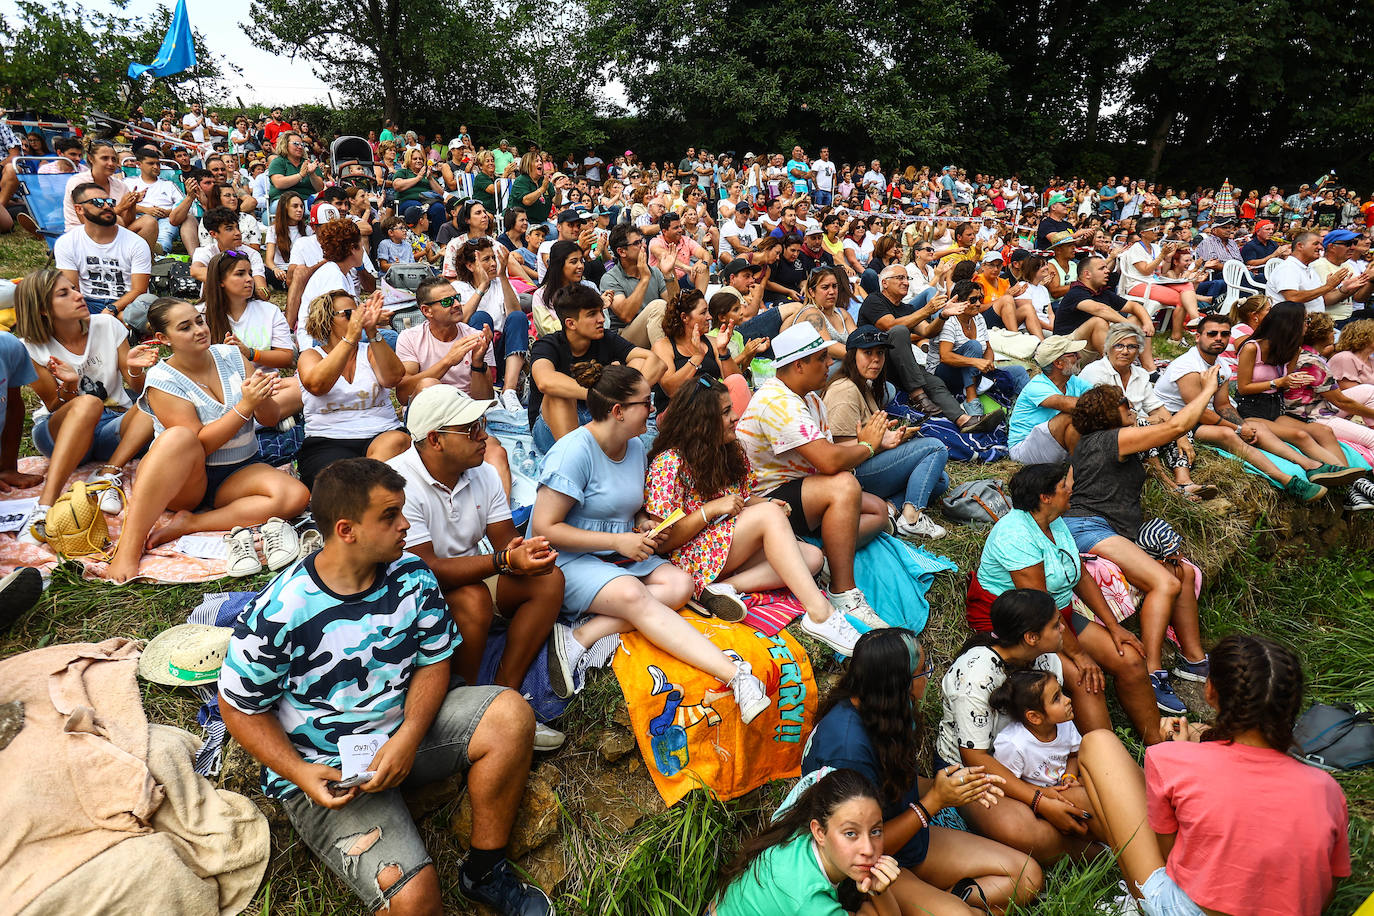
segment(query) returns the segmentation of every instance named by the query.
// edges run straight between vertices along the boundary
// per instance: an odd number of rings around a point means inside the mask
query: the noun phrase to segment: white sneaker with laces
[[[502,391],[499,399],[502,409],[513,412],[518,413],[524,412],[525,408],[521,403],[517,393],[514,389],[507,388]]]
[[[827,598],[835,609],[843,614],[851,615],[871,629],[886,628],[890,625],[881,619],[868,604],[860,589],[856,587],[844,592],[838,593],[826,592]]]
[[[87,482],[89,486],[104,483],[109,485],[109,489],[104,490],[99,497],[99,507],[102,513],[116,516],[123,508],[122,483],[122,471],[103,471],[91,476]]]
[[[28,517],[21,525],[16,537],[17,543],[33,546],[39,546],[46,542],[39,538],[33,527],[39,523],[44,522],[50,507],[38,505],[31,512]]]
[[[736,675],[727,683],[734,695],[742,722],[747,725],[771,705],[771,701],[761,680],[754,676],[749,663],[736,661]]]
[[[266,564],[271,571],[278,571],[296,560],[300,553],[300,539],[293,527],[285,521],[274,516],[260,526],[263,543],[263,553]]]
[[[560,731],[544,723],[536,721],[533,743],[534,750],[540,752],[547,752],[557,750],[566,742],[566,735]]]
[[[933,521],[925,512],[918,512],[915,521],[909,523],[903,515],[898,515],[896,519],[896,527],[898,534],[908,538],[917,537],[932,539],[939,539],[947,536],[947,530]]]
[[[844,657],[851,657],[856,643],[860,635],[844,615],[838,612],[832,612],[826,620],[818,623],[813,621],[809,615],[803,615],[799,624],[802,631],[824,643]]]
[[[249,528],[237,526],[224,537],[228,544],[226,559],[226,573],[233,577],[244,577],[258,574],[262,569],[262,564],[258,557],[254,544],[253,531]]]

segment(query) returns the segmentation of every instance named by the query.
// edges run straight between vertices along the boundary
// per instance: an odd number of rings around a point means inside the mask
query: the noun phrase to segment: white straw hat
[[[151,682],[171,686],[193,686],[211,683],[217,680],[233,632],[232,628],[198,624],[183,624],[166,629],[148,642],[139,660],[138,675]]]

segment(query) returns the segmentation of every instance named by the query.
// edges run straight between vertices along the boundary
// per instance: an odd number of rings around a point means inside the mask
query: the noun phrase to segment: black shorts
[[[805,478],[795,478],[786,482],[765,494],[766,498],[782,500],[789,506],[789,521],[794,532],[799,537],[818,536],[819,526],[812,528],[807,521],[802,499],[802,485]]]
[[[337,438],[318,436],[307,436],[301,446],[296,457],[298,474],[302,482],[312,490],[315,477],[326,467],[335,461],[343,459],[365,457],[369,447],[376,437],[354,438]]]
[[[206,472],[207,483],[205,493],[197,510],[201,512],[214,508],[214,501],[219,489],[233,474],[252,465],[259,464],[270,466],[257,455],[239,462],[225,465],[206,465]]]

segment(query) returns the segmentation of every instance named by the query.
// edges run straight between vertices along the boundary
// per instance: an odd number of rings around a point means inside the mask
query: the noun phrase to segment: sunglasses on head
[[[854,349],[862,349],[870,347],[889,345],[890,341],[888,335],[883,332],[866,332],[854,339],[853,346]]]

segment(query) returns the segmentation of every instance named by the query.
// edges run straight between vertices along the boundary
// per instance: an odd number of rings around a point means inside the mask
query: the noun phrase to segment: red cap
[[[1264,227],[1274,228],[1274,223],[1267,219],[1262,219],[1255,223],[1252,230],[1256,232]]]

